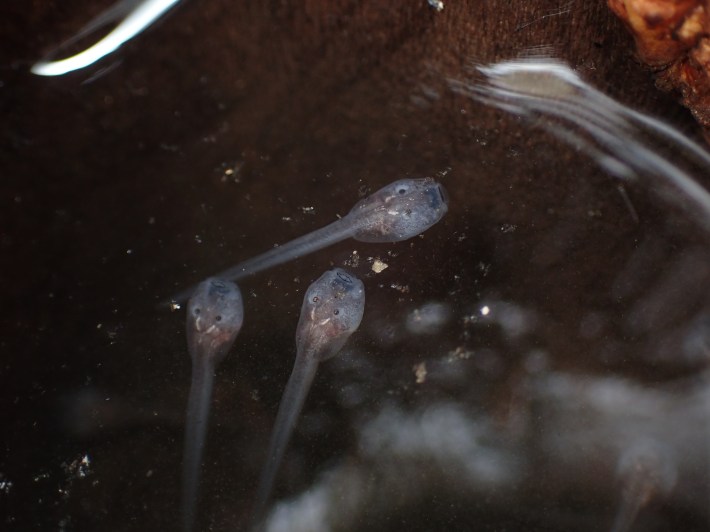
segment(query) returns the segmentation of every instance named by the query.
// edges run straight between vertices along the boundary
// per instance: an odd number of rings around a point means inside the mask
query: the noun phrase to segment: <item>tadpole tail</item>
[[[326,226],[276,247],[212,276],[221,279],[232,281],[237,281],[262,271],[319,250],[353,236],[357,229],[355,220],[348,215]],[[175,303],[181,304],[188,300],[194,292],[197,285],[193,285],[161,303],[160,306],[167,307]]]
[[[638,499],[634,500],[625,497],[622,502],[610,531],[611,532],[628,532],[635,520],[640,510],[642,505]]]
[[[252,529],[257,529],[264,516],[264,512],[280,465],[293,430],[317,370],[318,362],[313,356],[299,354],[281,400],[269,445],[266,464],[263,468],[255,499],[254,510],[252,516]]]
[[[191,532],[194,527],[196,512],[203,452],[207,431],[211,398],[214,378],[214,365],[203,358],[197,358],[193,364],[191,385],[189,395],[186,420],[182,480],[182,507],[183,528],[184,532]]]
[[[621,502],[614,522],[611,528],[611,532],[628,532],[631,528],[640,510],[647,503],[654,493],[654,481],[650,482],[647,476],[642,474],[633,476],[628,480],[622,491]]]

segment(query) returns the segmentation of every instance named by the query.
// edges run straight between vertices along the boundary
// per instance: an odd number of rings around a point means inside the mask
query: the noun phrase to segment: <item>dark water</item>
[[[183,313],[155,309],[158,301],[182,287],[344,215],[360,197],[398,178],[432,176],[444,183],[452,202],[446,219],[420,237],[393,245],[346,242],[244,281],[245,323],[233,350],[217,370],[198,521],[202,530],[240,530],[247,523],[272,424],[295,354],[294,333],[305,287],[333,265],[345,266],[364,280],[368,300],[362,325],[341,355],[321,366],[278,479],[274,501],[289,501],[272,520],[270,530],[609,530],[623,496],[617,463],[640,442],[658,443],[677,478],[666,495],[653,497],[639,513],[636,530],[706,530],[710,521],[710,454],[708,365],[710,350],[710,251],[702,222],[637,181],[621,184],[580,153],[526,123],[451,92],[448,79],[466,79],[468,62],[510,58],[526,48],[551,44],[588,82],[626,103],[664,118],[692,135],[695,127],[685,112],[654,89],[648,74],[635,63],[624,31],[600,3],[570,4],[568,13],[556,2],[447,3],[440,14],[423,2],[355,2],[187,3],[97,66],[57,79],[29,75],[30,65],[109,5],[79,1],[0,7],[0,107],[3,119],[0,147],[0,357],[2,440],[0,451],[0,505],[5,530],[148,530],[178,528],[183,420],[190,377]],[[372,270],[375,260],[388,265],[380,274]],[[695,176],[708,187],[708,174]]]

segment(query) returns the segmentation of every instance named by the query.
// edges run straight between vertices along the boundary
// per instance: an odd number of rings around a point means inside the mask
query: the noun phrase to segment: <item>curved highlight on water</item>
[[[511,113],[534,119],[545,118],[536,123],[569,144],[579,148],[592,158],[609,173],[624,180],[643,179],[645,184],[686,211],[691,211],[704,230],[710,231],[710,192],[687,172],[639,140],[645,135],[652,135],[658,141],[671,145],[677,152],[687,155],[689,161],[701,169],[710,169],[710,154],[703,148],[669,125],[660,120],[629,108],[597,90],[585,82],[566,63],[551,57],[530,57],[477,66],[475,70],[484,77],[482,81],[467,82],[459,80],[449,80],[450,86],[454,91]]]

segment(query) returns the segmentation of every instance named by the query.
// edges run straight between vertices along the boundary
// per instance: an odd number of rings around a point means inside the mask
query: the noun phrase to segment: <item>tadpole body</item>
[[[188,348],[192,361],[192,376],[187,409],[184,450],[182,492],[183,527],[186,532],[192,530],[195,518],[202,457],[207,430],[215,367],[225,356],[233,344],[241,328],[243,321],[243,304],[240,290],[235,283],[213,278],[201,282],[188,302],[186,327]]]
[[[431,178],[397,180],[358,202],[346,216],[322,228],[258,255],[220,273],[215,277],[236,281],[264,270],[324,248],[351,237],[363,242],[375,242],[382,243],[403,241],[418,235],[438,222],[448,210],[448,197],[442,185]],[[172,297],[171,301],[181,303],[191,296],[195,288],[190,288]]]
[[[333,356],[339,352],[349,337],[358,328],[363,315],[365,299],[363,282],[338,267],[325,273],[308,287],[304,299],[296,335],[297,354],[293,370],[282,397],[269,445],[266,463],[262,471],[254,508],[254,522],[257,523],[262,516],[287,445],[320,362]]]

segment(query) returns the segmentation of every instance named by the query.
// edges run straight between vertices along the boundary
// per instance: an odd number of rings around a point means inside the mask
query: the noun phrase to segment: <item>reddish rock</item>
[[[609,7],[626,25],[634,36],[639,58],[656,71],[657,86],[663,90],[669,91],[676,90],[681,93],[682,103],[690,109],[693,115],[703,128],[705,136],[710,140],[710,79],[708,72],[710,61],[710,41],[708,37],[710,22],[708,18],[709,2],[700,0],[608,0]]]

